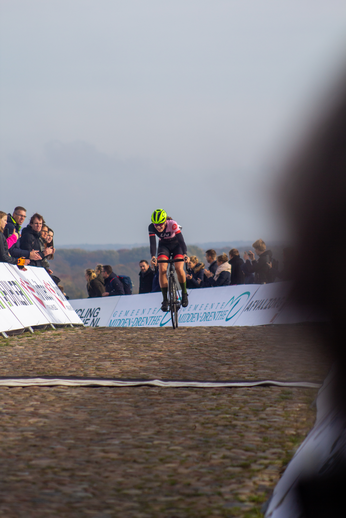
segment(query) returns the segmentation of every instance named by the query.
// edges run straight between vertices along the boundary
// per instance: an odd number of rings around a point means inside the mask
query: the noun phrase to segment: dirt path
[[[313,424],[315,412],[311,405],[317,390],[274,388],[220,389],[120,388],[34,388],[1,388],[0,515],[7,518],[74,517],[108,518],[115,517],[181,518],[190,517],[260,517],[260,507],[274,487],[284,467]],[[272,379],[322,381],[331,363],[319,346],[318,327],[300,326],[267,326],[248,328],[186,328],[175,331],[168,329],[88,329],[52,331],[0,340],[0,376],[34,376],[45,375],[205,380]]]

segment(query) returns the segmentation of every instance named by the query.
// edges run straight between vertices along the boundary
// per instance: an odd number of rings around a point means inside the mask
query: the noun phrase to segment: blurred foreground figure
[[[338,92],[334,92],[334,100],[309,140],[289,168],[285,189],[287,217],[292,226],[296,249],[299,255],[293,264],[295,301],[299,305],[308,305],[318,313],[328,318],[329,322],[324,328],[324,343],[334,358],[334,367],[319,392],[317,400],[317,417],[315,426],[295,455],[275,489],[265,515],[266,518],[337,518],[346,517],[346,502],[344,498],[344,487],[346,480],[346,358],[345,317],[346,313],[345,280],[332,265],[341,264],[346,254],[346,240],[342,231],[346,220],[346,74]],[[333,252],[329,262],[325,253],[326,249]],[[304,258],[309,258],[308,268]]]

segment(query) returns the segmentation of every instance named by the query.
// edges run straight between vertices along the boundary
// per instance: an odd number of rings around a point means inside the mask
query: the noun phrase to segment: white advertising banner
[[[257,290],[253,297],[247,303],[237,321],[236,325],[243,326],[248,326],[265,325],[274,323],[288,299],[291,286],[291,284],[287,282],[277,282],[279,283],[274,283],[257,286]]]
[[[22,271],[15,267],[14,268],[9,265],[12,274],[20,285],[21,289],[25,291],[26,295],[31,298],[35,304],[35,307],[39,309],[39,312],[36,311],[36,319],[35,323],[28,323],[32,317],[31,315],[25,314],[26,320],[24,328],[30,325],[40,325],[49,323],[58,324],[70,323],[70,321],[66,315],[60,303],[51,291],[45,276],[50,277],[44,269],[30,266],[26,267],[26,271]],[[22,311],[18,316],[23,323]]]
[[[110,316],[112,314],[120,300],[120,297],[113,296],[109,297],[102,297],[70,300],[76,314],[85,326],[94,327],[108,327]]]
[[[150,293],[148,294],[142,294],[116,297],[120,299],[109,318],[108,325],[110,327],[162,327],[167,322],[163,323],[168,315],[170,320],[170,313],[164,313],[161,311],[162,293]]]
[[[25,271],[19,269],[15,266],[4,263],[0,264],[0,332],[4,332],[49,324],[77,324],[82,325],[81,321],[70,304],[68,302],[45,270],[42,268],[27,267]]]
[[[240,285],[236,286],[229,286],[213,288],[196,289],[189,291],[189,304],[187,308],[181,308],[179,311],[179,325],[186,326],[230,326],[237,325],[238,320],[244,308],[253,297],[258,289],[258,285]]]
[[[51,310],[51,317],[56,319],[57,324],[63,323],[82,324],[79,318],[76,314],[72,306],[46,271],[42,268],[33,268],[35,274],[40,284],[36,284],[36,289],[41,288],[45,294],[50,297],[52,302],[50,304],[46,304],[46,308]]]
[[[277,283],[265,285],[245,285],[189,290],[189,304],[187,308],[179,308],[179,326],[241,326],[264,325],[273,323],[287,300],[289,292],[290,283]],[[151,293],[147,294],[90,299],[72,300],[71,304],[85,325],[89,326],[126,327],[165,327],[171,325],[170,313],[162,313],[161,308],[162,293]]]
[[[4,264],[1,270],[1,274],[2,284],[6,283],[8,287],[7,294],[8,300],[12,302],[11,310],[21,323],[24,328],[41,325],[45,325],[49,323],[49,319],[41,312],[43,311],[37,309],[37,298],[35,292],[31,287],[30,281],[22,280],[21,275],[27,274],[30,279],[30,272],[28,268],[26,272],[21,273],[19,269],[15,266]]]
[[[12,331],[24,328],[22,324],[12,311],[12,308],[20,304],[30,305],[31,303],[29,299],[25,297],[21,292],[19,297],[17,293],[19,289],[14,280],[13,277],[3,265],[0,265],[0,332]]]

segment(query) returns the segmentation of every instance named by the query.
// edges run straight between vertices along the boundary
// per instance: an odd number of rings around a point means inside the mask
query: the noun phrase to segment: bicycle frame
[[[174,260],[173,258],[168,260],[162,260],[157,262],[167,263],[169,264],[168,275],[168,290],[169,302],[172,324],[173,329],[178,328],[178,311],[181,305],[180,302],[179,290],[175,275],[175,268],[174,263],[183,261],[180,259]]]

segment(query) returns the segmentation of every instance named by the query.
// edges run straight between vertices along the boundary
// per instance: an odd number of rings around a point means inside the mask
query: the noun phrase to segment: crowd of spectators
[[[187,289],[205,288],[244,284],[264,284],[273,282],[276,280],[291,280],[291,268],[293,257],[293,253],[292,248],[288,247],[283,249],[283,268],[280,272],[278,268],[278,263],[272,256],[272,252],[266,248],[266,243],[260,239],[253,243],[254,252],[250,251],[244,252],[242,259],[238,250],[234,248],[230,250],[228,256],[225,252],[219,255],[212,248],[205,251],[205,261],[208,266],[195,255],[189,256],[186,266]],[[139,277],[139,293],[147,293],[160,290],[158,283],[155,283],[155,277],[157,274],[155,265],[150,264],[143,259],[139,264],[140,268]]]
[[[209,248],[205,253],[205,264],[195,255],[190,256],[186,264],[187,289],[192,289],[254,283],[259,284],[271,283],[276,280],[290,280],[293,258],[293,250],[289,247],[283,249],[283,269],[279,271],[278,262],[274,260],[272,252],[268,250],[264,241],[260,239],[253,243],[254,252],[250,250],[244,253],[241,259],[238,249],[232,248],[228,253],[217,254],[215,250]],[[60,279],[54,275],[49,263],[54,257],[55,250],[53,241],[54,232],[45,222],[43,217],[38,213],[33,214],[27,226],[23,227],[26,216],[26,208],[17,205],[12,214],[0,211],[0,261],[15,265],[22,269],[27,265],[45,268],[54,281],[59,285]],[[89,297],[101,297],[117,295],[132,294],[131,283],[128,277],[116,275],[110,265],[102,265],[98,264],[95,269],[86,269],[85,275]],[[160,292],[157,265],[144,259],[139,262],[139,293]]]
[[[283,249],[283,269],[279,272],[278,263],[274,258],[271,250],[267,250],[265,242],[260,239],[253,243],[254,252],[250,250],[244,253],[242,259],[238,250],[232,247],[229,254],[223,253],[218,256],[215,250],[209,248],[205,253],[205,259],[207,266],[195,255],[189,256],[186,265],[187,289],[206,288],[244,284],[264,284],[273,282],[277,280],[291,280],[291,267],[293,259],[293,250],[289,247]],[[87,283],[88,297],[96,297],[129,294],[126,290],[126,285],[122,282],[123,277],[117,276],[109,265],[97,265],[95,270],[88,269],[84,272]],[[139,294],[156,292],[160,292],[157,264],[144,259],[139,262]]]
[[[49,261],[54,259],[55,250],[53,240],[54,236],[54,232],[45,222],[43,216],[38,213],[32,214],[28,226],[22,227],[26,218],[26,209],[21,206],[16,206],[12,214],[0,211],[0,262],[16,265],[21,269],[25,270],[25,266],[28,265],[35,267],[43,267],[63,292],[63,287],[59,284],[60,279],[53,274]]]
[[[98,264],[95,269],[85,269],[85,278],[87,282],[87,290],[89,298],[132,294],[132,284],[131,279],[127,276],[119,276],[115,274],[111,266]]]

